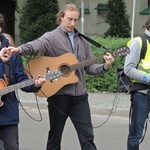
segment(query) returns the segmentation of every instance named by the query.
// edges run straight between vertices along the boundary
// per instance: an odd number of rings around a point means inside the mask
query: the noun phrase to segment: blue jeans
[[[127,150],[139,150],[139,147],[140,141],[142,137],[144,128],[146,121],[146,120],[148,117],[149,108],[147,104],[148,104],[147,95],[139,92],[135,92],[131,94],[131,108],[129,129],[129,133],[128,137],[127,146],[128,147]]]

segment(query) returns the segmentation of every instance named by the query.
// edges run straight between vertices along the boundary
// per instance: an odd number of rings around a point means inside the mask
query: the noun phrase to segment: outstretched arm
[[[8,46],[7,51],[13,54],[21,54],[22,52],[22,51],[21,47],[9,47]]]

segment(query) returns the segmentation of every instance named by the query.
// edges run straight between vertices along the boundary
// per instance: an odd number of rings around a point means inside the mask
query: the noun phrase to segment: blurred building
[[[107,2],[107,0],[84,0],[84,34],[89,35],[94,35],[103,36],[104,32],[109,28],[109,24],[105,23],[106,15],[108,11]],[[150,4],[149,2],[150,0],[135,0],[136,2],[135,9],[134,14],[135,12],[135,18],[132,18],[133,12],[133,1],[129,0],[125,0],[126,6],[127,7],[126,10],[128,15],[130,16],[129,21],[132,27],[133,23],[134,25],[133,36],[135,36],[139,35],[143,33],[143,29],[141,27],[147,20],[148,16],[149,18],[150,10],[148,5]],[[80,6],[81,6],[81,1],[83,0],[58,0],[59,2],[59,6],[60,8],[68,3],[70,3],[72,2]],[[20,14],[16,13],[16,27],[15,31],[16,39],[16,45],[20,44],[19,39],[19,31],[18,27],[19,21],[19,15]],[[77,26],[77,28],[81,33],[81,30],[83,26],[83,21],[81,24],[81,19]],[[18,1],[20,9],[25,0],[19,0],[20,1]],[[81,25],[82,23],[82,27]]]

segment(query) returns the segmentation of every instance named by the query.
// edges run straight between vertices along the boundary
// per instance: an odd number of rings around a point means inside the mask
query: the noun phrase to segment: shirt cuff
[[[105,69],[103,64],[103,69],[104,71],[108,71],[110,69]]]

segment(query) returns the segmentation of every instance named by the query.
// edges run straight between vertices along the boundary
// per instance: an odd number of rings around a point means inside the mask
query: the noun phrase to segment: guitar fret
[[[95,58],[94,58],[80,62],[77,64],[72,65],[71,68],[72,72],[74,70],[78,70],[76,69],[81,68],[87,66],[88,66],[97,62],[104,59],[102,58],[104,57],[100,56]]]
[[[76,70],[82,67],[88,66],[92,64],[96,63],[104,59],[103,56],[98,56],[100,57],[97,57],[87,60],[80,62],[79,62],[76,64],[71,65],[70,67],[71,71]],[[114,54],[111,54],[115,57],[116,56],[121,56],[125,55],[129,53],[129,49],[126,45],[125,47],[123,47],[112,53]]]
[[[17,84],[17,88],[21,88],[34,84],[36,79],[30,79],[32,80],[28,80],[24,82],[21,82]]]
[[[18,89],[19,88],[21,88],[34,84],[36,79],[33,79],[25,81],[15,84],[16,85],[7,86],[9,87],[2,89],[4,88],[0,89],[0,95],[3,95],[11,92]]]
[[[8,93],[11,92],[11,88],[9,88],[11,87],[7,88],[6,92]]]
[[[10,92],[10,89],[8,88],[3,88],[5,89],[1,89],[0,93],[2,93],[6,94]]]
[[[8,87],[8,88],[11,93],[12,90],[13,92],[15,88],[16,87],[12,85]]]
[[[16,84],[8,86],[7,88],[5,82],[3,79],[0,79],[0,84],[4,85],[3,86],[3,87],[0,88],[0,95],[1,97],[6,94],[16,90],[19,88],[21,88],[29,86],[34,84],[36,82],[34,81],[38,79],[37,78],[31,79],[30,79]],[[49,71],[46,75],[41,78],[43,78],[47,80],[53,81],[53,80],[58,78],[62,76],[63,75],[62,72],[58,71],[53,72],[52,70],[50,73]]]
[[[7,94],[6,91],[6,89],[1,89],[0,93],[3,93]],[[1,95],[3,94],[0,94]]]

